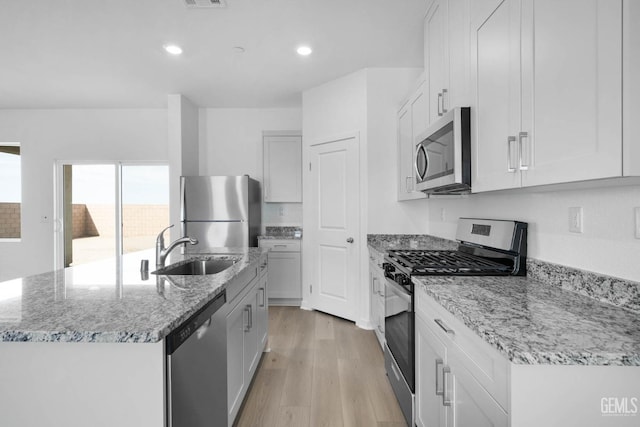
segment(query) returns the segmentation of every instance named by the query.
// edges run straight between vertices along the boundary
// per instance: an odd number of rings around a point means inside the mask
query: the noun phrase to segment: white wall
[[[356,323],[364,327],[369,327],[369,299],[361,297],[368,294],[368,262],[366,238],[367,233],[425,233],[427,229],[427,210],[424,201],[396,203],[396,114],[420,73],[420,69],[364,69],[303,92],[303,165],[309,162],[310,145],[343,135],[359,133],[360,184],[360,214],[361,221],[358,240],[360,282]],[[311,283],[312,244],[307,238],[303,243],[303,284]],[[308,181],[303,179],[304,197],[303,217],[304,223],[310,223],[314,213],[309,207],[310,189]],[[303,286],[303,305],[309,305],[309,286]]]
[[[98,109],[94,110],[0,110],[0,141],[14,141],[22,143],[22,238],[20,242],[0,242],[0,281],[13,278],[52,270],[54,266],[54,237],[52,220],[42,223],[40,217],[45,214],[51,219],[54,213],[54,164],[57,159],[68,160],[113,161],[117,160],[134,161],[167,161],[167,112],[163,109]]]
[[[529,223],[528,242],[528,257],[640,282],[640,240],[634,237],[634,207],[640,206],[640,185],[620,185],[625,183],[618,181],[610,186],[600,188],[561,190],[538,192],[531,190],[515,190],[472,195],[462,198],[442,199],[432,199],[427,203],[430,212],[429,234],[454,239],[456,222],[459,217],[479,217],[521,220]],[[569,233],[568,207],[583,207],[584,232],[580,234]],[[440,220],[443,208],[445,220]]]
[[[170,163],[170,222],[176,226],[171,229],[171,241],[181,237],[182,233],[179,225],[180,221],[180,176],[199,175],[200,160],[199,151],[199,109],[187,98],[180,94],[169,94],[168,99],[167,120],[168,148]]]
[[[200,174],[205,175],[242,175],[247,174],[261,182],[263,181],[263,159],[262,132],[266,130],[300,130],[302,126],[302,110],[298,108],[272,108],[268,109],[248,108],[208,108],[200,110]],[[302,225],[302,209],[300,204],[264,203],[262,207],[263,228],[267,225]],[[284,209],[283,216],[280,215],[280,208]]]

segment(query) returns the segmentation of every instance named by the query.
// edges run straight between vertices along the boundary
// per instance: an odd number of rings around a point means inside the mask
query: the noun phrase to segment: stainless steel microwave
[[[416,148],[414,162],[416,177],[416,189],[429,194],[463,194],[471,192],[471,155],[470,140],[471,136],[470,123],[470,107],[456,107],[447,112],[422,133],[416,137]]]

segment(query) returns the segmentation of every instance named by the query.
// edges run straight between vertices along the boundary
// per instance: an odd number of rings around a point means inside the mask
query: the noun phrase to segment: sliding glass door
[[[169,224],[169,176],[168,165],[111,163],[112,164],[86,164],[63,162],[58,165],[58,213],[59,223],[56,264],[59,268],[94,262],[108,263],[116,263],[120,255],[154,248],[156,235]]]

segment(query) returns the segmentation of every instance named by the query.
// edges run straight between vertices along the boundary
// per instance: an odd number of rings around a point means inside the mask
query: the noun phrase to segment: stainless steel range
[[[526,276],[527,223],[514,221],[460,218],[457,228],[456,239],[459,243],[457,250],[389,250],[385,258],[384,268],[386,280],[385,287],[385,363],[388,376],[409,426],[414,426],[414,400],[415,384],[414,373],[415,369],[414,356],[415,349],[414,338],[414,286],[411,280],[411,276],[426,276],[430,275],[447,276],[511,275]]]

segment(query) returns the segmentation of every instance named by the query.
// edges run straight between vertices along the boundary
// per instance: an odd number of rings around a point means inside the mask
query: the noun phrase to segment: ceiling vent
[[[226,7],[226,0],[183,0],[187,8],[222,8]]]

